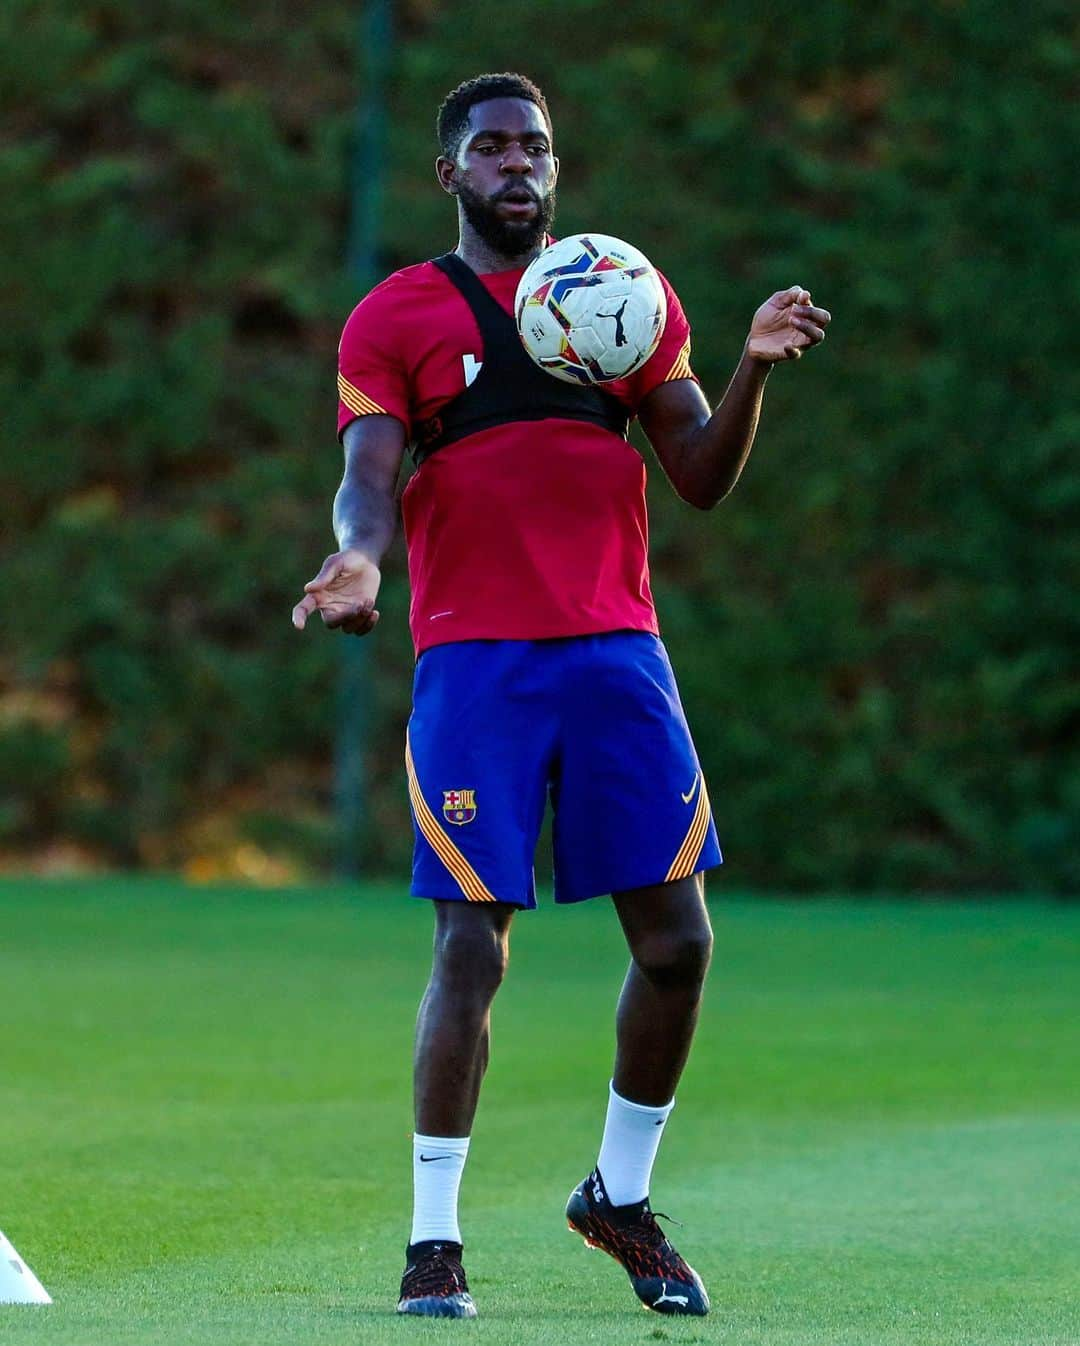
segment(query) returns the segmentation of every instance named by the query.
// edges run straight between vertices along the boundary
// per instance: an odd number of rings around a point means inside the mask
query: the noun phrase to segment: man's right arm
[[[405,425],[391,415],[364,415],[350,422],[344,431],[345,471],[333,504],[333,523],[340,550],[326,558],[318,575],[305,585],[305,594],[293,610],[292,621],[301,630],[312,612],[318,610],[326,627],[357,635],[368,634],[380,617],[375,605],[381,576],[378,566],[393,536],[396,520],[395,488],[405,447]]]

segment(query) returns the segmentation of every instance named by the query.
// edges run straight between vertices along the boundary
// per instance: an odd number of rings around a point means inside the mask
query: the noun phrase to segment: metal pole
[[[350,172],[350,202],[346,268],[358,300],[377,280],[385,170],[386,86],[392,47],[392,0],[368,0],[358,24],[358,74],[362,88],[356,110]],[[366,853],[369,834],[365,760],[373,703],[371,636],[361,638],[342,636],[339,678],[334,790],[338,845],[337,868],[340,875],[351,878],[359,875]]]

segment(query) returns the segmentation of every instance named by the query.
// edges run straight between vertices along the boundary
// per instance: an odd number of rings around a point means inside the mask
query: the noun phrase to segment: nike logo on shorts
[[[700,773],[697,773],[688,793],[681,793],[681,797],[684,803],[689,804],[693,798],[700,778]]]

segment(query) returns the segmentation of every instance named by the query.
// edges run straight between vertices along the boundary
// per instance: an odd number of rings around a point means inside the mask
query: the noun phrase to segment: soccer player
[[[415,829],[412,893],[435,904],[435,958],[416,1026],[413,1221],[398,1312],[462,1319],[476,1314],[463,1269],[457,1198],[489,1047],[489,1010],[505,969],[514,914],[534,907],[533,854],[547,798],[553,806],[555,900],[564,904],[608,895],[628,943],[631,960],[616,1011],[617,1047],[597,1165],[569,1196],[569,1226],[623,1265],[641,1302],[660,1313],[698,1315],[708,1312],[706,1288],[660,1230],[649,1204],[650,1174],[691,1042],[712,944],[702,873],[722,862],[705,784],[659,632],[649,585],[644,463],[626,438],[627,420],[637,415],[675,491],[695,507],[709,510],[733,488],[751,450],[768,373],[822,341],[831,316],[798,285],[774,294],[754,314],[741,359],[721,403],[712,412],[691,370],[689,325],[667,281],[667,323],[657,350],[637,373],[602,390],[562,384],[531,363],[517,336],[511,308],[519,276],[549,240],[558,167],[546,98],[530,80],[512,73],[471,78],[448,95],[438,113],[437,181],[457,203],[459,238],[454,253],[397,271],[368,294],[348,318],[339,350],[339,428],[347,466],[332,511],[338,544],[293,610],[298,629],[316,609],[326,626],[361,637],[375,627],[381,560],[395,528],[395,481],[407,446],[417,467],[401,498],[411,585],[410,623],[418,661],[404,759]]]

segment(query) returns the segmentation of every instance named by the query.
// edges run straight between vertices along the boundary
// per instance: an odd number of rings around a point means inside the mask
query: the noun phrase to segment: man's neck
[[[464,226],[460,232],[456,253],[476,274],[490,274],[524,269],[546,246],[547,239],[543,237],[534,248],[521,254],[509,255],[497,251],[487,243],[471,228]]]

